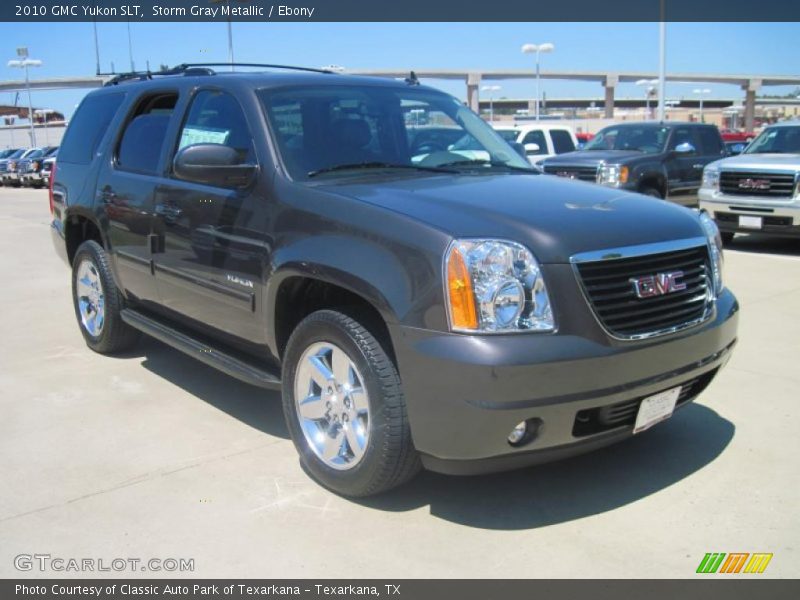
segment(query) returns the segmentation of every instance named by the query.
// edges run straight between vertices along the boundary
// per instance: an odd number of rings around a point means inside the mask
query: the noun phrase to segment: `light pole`
[[[28,47],[19,47],[17,50],[17,56],[22,60],[8,60],[7,67],[22,68],[25,72],[25,81],[28,98],[28,117],[30,128],[31,145],[36,146],[35,128],[34,127],[31,91],[29,80],[28,67],[38,67],[42,65],[42,61],[28,58]]]
[[[498,85],[488,85],[482,87],[481,90],[489,92],[489,100],[490,108],[489,106],[490,114],[490,122],[493,122],[493,92],[499,91],[502,87]]]
[[[658,121],[662,123],[665,119],[666,99],[666,4],[666,0],[660,0],[659,46],[659,66],[658,89]]]
[[[49,114],[56,112],[54,109],[40,109],[35,111],[35,114],[43,117],[44,128],[45,132],[45,144],[49,146],[49,140],[47,124]]]
[[[555,48],[554,44],[550,43],[543,43],[541,44],[524,44],[521,49],[523,53],[536,55],[536,87],[535,110],[535,120],[539,121],[540,117],[540,54],[552,52]]]
[[[655,94],[656,90],[656,85],[660,82],[656,79],[640,79],[635,82],[635,85],[640,86],[646,86],[646,119],[651,119],[650,108],[650,98]]]
[[[694,89],[692,93],[699,96],[699,118],[701,122],[704,122],[703,113],[703,96],[711,93],[711,89]]]

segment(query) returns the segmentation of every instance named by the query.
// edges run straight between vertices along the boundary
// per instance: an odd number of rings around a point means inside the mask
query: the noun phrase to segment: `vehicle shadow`
[[[725,245],[725,249],[758,254],[780,254],[788,256],[800,256],[800,240],[793,238],[778,238],[755,233],[750,234],[737,234],[731,242]]]
[[[383,511],[407,511],[429,506],[431,515],[459,524],[477,528],[500,530],[532,529],[582,518],[616,509],[663,490],[696,472],[717,458],[734,437],[735,426],[704,405],[690,404],[665,423],[646,433],[611,447],[563,461],[511,472],[475,477],[453,477],[424,472],[410,484],[377,497],[357,500],[359,504]]]
[[[288,439],[289,435],[285,424],[279,392],[251,386],[200,362],[158,341],[144,337],[139,343],[136,350],[127,356],[143,357],[142,366],[158,376],[178,386],[190,394],[241,421],[247,425],[272,436]]]

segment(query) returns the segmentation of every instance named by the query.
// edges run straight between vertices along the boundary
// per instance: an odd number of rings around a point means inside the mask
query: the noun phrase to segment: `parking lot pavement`
[[[0,348],[0,577],[41,575],[14,570],[15,555],[40,553],[63,558],[193,558],[198,577],[643,577],[691,577],[706,552],[769,552],[775,555],[762,577],[798,577],[800,438],[797,434],[800,341],[800,243],[741,238],[726,255],[726,279],[741,301],[740,342],[732,360],[700,400],[677,413],[671,420],[627,442],[583,457],[517,472],[474,478],[453,478],[426,473],[406,487],[372,500],[344,500],[315,485],[301,470],[283,422],[278,395],[242,384],[152,340],[124,357],[103,357],[86,349],[72,314],[69,273],[51,249],[46,191],[0,189],[0,311],[4,344]],[[81,576],[72,571],[47,576]]]

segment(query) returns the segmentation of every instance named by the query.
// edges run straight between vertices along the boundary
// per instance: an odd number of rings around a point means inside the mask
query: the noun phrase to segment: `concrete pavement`
[[[194,572],[120,571],[118,575],[222,577],[611,577],[690,578],[706,552],[770,552],[775,554],[763,577],[798,577],[800,438],[796,430],[800,376],[800,242],[775,242],[751,236],[737,240],[726,254],[726,281],[741,301],[740,342],[730,363],[698,401],[649,432],[617,446],[575,459],[516,472],[476,478],[453,478],[425,473],[408,486],[376,499],[348,501],[321,489],[302,472],[284,425],[278,395],[244,385],[150,339],[125,357],[106,357],[89,352],[80,336],[71,305],[69,272],[50,248],[47,191],[0,189],[0,321],[3,331],[0,363],[0,577],[89,576],[93,573],[17,571],[14,556],[39,553],[64,558],[194,559]]]

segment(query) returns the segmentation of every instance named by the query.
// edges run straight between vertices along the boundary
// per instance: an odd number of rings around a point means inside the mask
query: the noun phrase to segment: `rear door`
[[[575,151],[576,149],[576,144],[572,132],[566,129],[553,129],[550,131],[553,147],[553,152],[557,155]]]
[[[167,133],[178,97],[177,90],[164,90],[147,93],[134,104],[119,135],[114,143],[111,159],[103,166],[97,181],[97,202],[102,205],[108,224],[107,230],[113,260],[122,284],[127,293],[142,301],[158,301],[158,295],[153,270],[153,255],[158,249],[153,229],[154,192],[163,169]]]
[[[271,242],[267,234],[267,201],[254,185],[246,188],[222,187],[179,179],[170,171],[157,188],[155,196],[156,228],[163,251],[155,256],[155,273],[162,304],[171,311],[224,333],[256,343],[264,341],[266,329],[260,322],[261,291],[265,268],[269,263]],[[170,163],[181,148],[194,144],[221,144],[236,149],[242,163],[257,164],[252,133],[258,129],[248,119],[238,100],[231,93],[218,89],[198,89],[191,99],[170,154]]]

